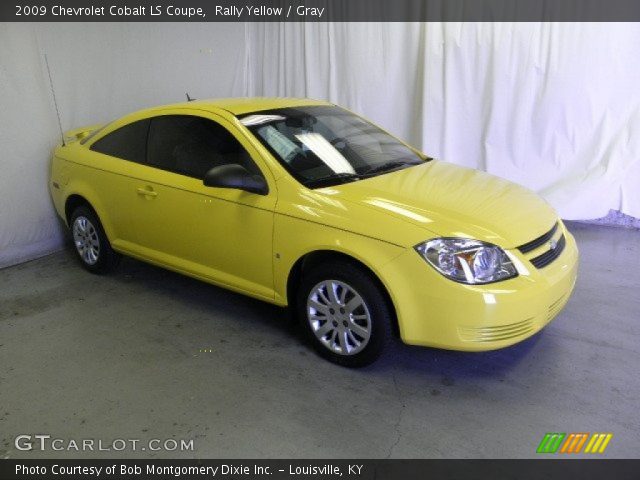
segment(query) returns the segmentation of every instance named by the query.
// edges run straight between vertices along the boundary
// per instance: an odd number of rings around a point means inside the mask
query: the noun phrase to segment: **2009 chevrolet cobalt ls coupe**
[[[121,253],[278,305],[291,307],[320,355],[346,366],[361,366],[374,361],[394,334],[406,343],[460,350],[486,350],[509,346],[538,332],[563,308],[575,284],[578,256],[575,241],[551,207],[534,193],[495,176],[431,159],[360,117],[335,105],[314,100],[261,98],[196,101],[139,111],[102,127],[71,130],[53,155],[50,186],[55,208],[71,229],[77,253],[84,267],[94,273],[106,272]]]

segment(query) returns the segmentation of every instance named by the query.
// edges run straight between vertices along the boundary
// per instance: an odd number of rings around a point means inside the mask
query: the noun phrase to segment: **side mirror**
[[[239,164],[227,164],[211,168],[205,175],[203,182],[205,186],[221,188],[226,188],[237,189],[262,195],[268,194],[268,187],[264,178],[259,175],[252,175],[249,171]]]

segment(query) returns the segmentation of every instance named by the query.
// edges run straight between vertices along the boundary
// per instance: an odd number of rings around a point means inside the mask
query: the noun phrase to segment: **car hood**
[[[513,248],[537,238],[549,230],[558,219],[557,214],[551,206],[535,193],[519,185],[483,172],[440,161],[433,160],[422,165],[412,167],[347,184],[331,187],[335,199],[368,207],[422,227],[439,236],[469,237],[497,244],[505,248]]]

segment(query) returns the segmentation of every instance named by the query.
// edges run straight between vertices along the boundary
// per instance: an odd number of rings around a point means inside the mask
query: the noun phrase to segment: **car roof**
[[[226,111],[236,116],[254,112],[268,110],[291,107],[332,105],[331,103],[323,101],[305,98],[265,97],[238,97],[234,98],[206,99],[179,103],[162,107],[157,107],[157,109],[175,108],[192,108],[214,112],[220,110]]]

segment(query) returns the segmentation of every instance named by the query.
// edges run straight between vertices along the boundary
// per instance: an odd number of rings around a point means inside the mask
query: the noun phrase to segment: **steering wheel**
[[[346,145],[346,140],[342,137],[336,137],[330,141],[330,144],[336,148],[339,143],[343,143],[345,147]]]
[[[289,161],[289,165],[296,170],[300,171],[310,169],[308,168],[313,168],[317,166],[317,160],[313,159],[307,157],[301,153],[298,153]]]

